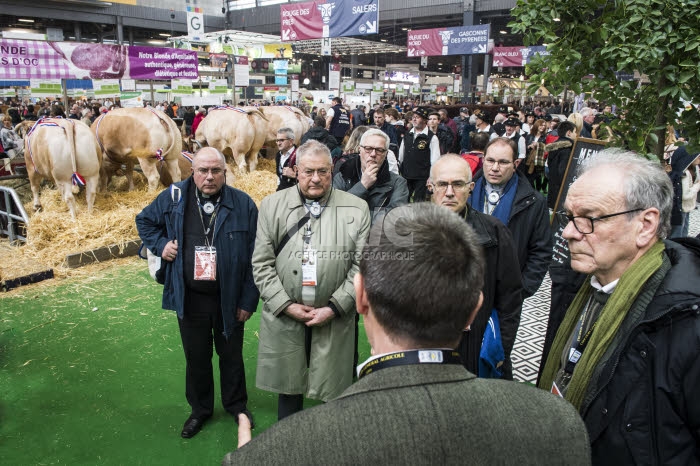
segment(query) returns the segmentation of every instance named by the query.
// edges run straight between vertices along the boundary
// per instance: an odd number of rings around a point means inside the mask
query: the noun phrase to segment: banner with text
[[[458,55],[485,54],[488,50],[488,44],[490,33],[490,25],[483,25],[417,30],[409,31],[407,39],[408,57],[433,56]]]
[[[198,78],[198,61],[196,52],[167,48],[111,45],[88,43],[66,42],[46,42],[6,39],[0,39],[0,79],[148,79],[156,79],[167,80],[181,78]]]
[[[283,41],[292,41],[333,37],[356,36],[376,34],[378,30],[378,21],[379,15],[378,0],[336,0],[332,2],[316,1],[280,5],[281,36]]]
[[[517,47],[493,47],[493,67],[523,67],[528,64],[535,55],[549,55],[545,46],[536,46],[528,47],[521,46]]]

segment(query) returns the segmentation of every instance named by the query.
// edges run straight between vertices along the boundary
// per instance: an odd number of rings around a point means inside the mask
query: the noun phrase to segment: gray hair
[[[503,115],[499,113],[494,117],[494,123],[500,123],[506,120],[506,117]]]
[[[598,167],[609,166],[616,168],[623,174],[623,193],[626,210],[654,208],[659,209],[659,222],[656,235],[660,240],[666,238],[671,230],[670,220],[673,201],[673,188],[670,179],[659,162],[647,159],[634,152],[618,148],[608,148],[586,159],[580,166],[578,170],[578,176]],[[630,213],[626,216],[631,219],[634,213]]]
[[[598,112],[594,109],[589,107],[585,107],[580,110],[580,112],[579,112],[583,118],[584,118],[592,114],[593,115],[595,116],[597,113]]]
[[[282,127],[284,128],[280,128],[277,132],[277,134],[284,134],[287,139],[295,140],[295,135],[293,130],[292,129],[287,127]]]
[[[300,146],[297,150],[296,155],[296,159],[297,165],[301,164],[302,159],[310,155],[321,155],[327,157],[328,163],[332,165],[332,157],[330,152],[327,146],[315,140],[309,140]]]
[[[390,145],[390,139],[388,135],[379,129],[375,128],[372,128],[363,133],[360,141],[360,145],[364,145],[367,138],[373,136],[379,136],[384,138],[385,144],[384,149],[388,149]]]

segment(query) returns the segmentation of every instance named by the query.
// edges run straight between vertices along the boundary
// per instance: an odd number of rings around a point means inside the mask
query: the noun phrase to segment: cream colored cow
[[[258,109],[265,115],[268,122],[265,138],[266,147],[268,147],[268,155],[277,153],[277,147],[275,143],[277,136],[277,131],[282,128],[289,128],[293,130],[295,138],[295,145],[299,145],[302,137],[309,129],[312,123],[308,117],[298,108],[286,106],[263,106]]]
[[[33,125],[25,137],[25,159],[33,197],[33,206],[38,211],[41,207],[39,196],[41,179],[53,180],[69,208],[72,218],[76,219],[76,204],[73,194],[77,194],[80,185],[85,185],[88,214],[92,211],[99,184],[101,161],[100,149],[89,127],[80,121],[68,119],[52,118],[42,120]]]
[[[133,166],[138,161],[148,181],[149,191],[157,191],[160,179],[159,169],[167,170],[173,183],[182,180],[178,162],[182,148],[181,134],[176,124],[165,113],[149,108],[117,108],[97,118],[91,127],[103,152],[102,187],[105,189],[111,177],[120,169],[122,164],[126,165],[126,174],[129,184],[129,190],[133,190]]]
[[[198,144],[214,147],[223,153],[229,163],[234,162],[243,173],[246,169],[246,164],[249,171],[254,171],[257,165],[258,154],[264,143],[268,123],[264,115],[258,109],[251,107],[243,108],[229,107],[211,108],[208,114],[200,123],[195,134],[195,139]]]

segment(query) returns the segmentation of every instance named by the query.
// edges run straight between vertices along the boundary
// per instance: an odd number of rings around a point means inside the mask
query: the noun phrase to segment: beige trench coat
[[[282,313],[289,303],[302,303],[302,276],[301,263],[304,226],[292,237],[276,258],[274,251],[285,235],[306,213],[296,187],[292,187],[269,196],[262,201],[259,216],[255,250],[253,256],[253,274],[264,304],[261,320],[256,385],[259,389],[286,394],[304,394],[309,398],[327,401],[341,394],[352,382],[354,347],[355,294],[353,287],[353,279],[358,270],[360,255],[369,233],[370,216],[367,204],[362,199],[336,189],[331,194],[327,205],[319,219],[311,218],[312,245],[318,252],[317,279],[314,307],[324,307],[331,301],[341,313],[320,327],[313,327],[309,367],[307,368],[304,343],[305,325]]]

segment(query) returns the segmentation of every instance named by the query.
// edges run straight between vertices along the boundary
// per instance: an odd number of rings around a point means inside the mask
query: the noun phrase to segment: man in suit
[[[359,272],[354,279],[357,308],[363,319],[373,356],[358,368],[359,380],[336,399],[290,417],[278,423],[238,450],[225,456],[222,464],[375,464],[379,465],[432,464],[557,464],[578,465],[591,464],[584,425],[569,404],[533,387],[496,380],[479,379],[464,368],[453,349],[480,305],[483,270],[482,252],[473,231],[459,216],[440,206],[423,203],[399,207],[388,213],[384,221],[375,223],[363,251]],[[395,276],[412,286],[396,286]]]
[[[278,130],[276,142],[279,150],[276,156],[276,171],[278,179],[278,184],[277,191],[296,185],[297,179],[295,170],[296,164],[296,146],[294,145],[295,137],[293,130],[290,128],[282,128]]]

